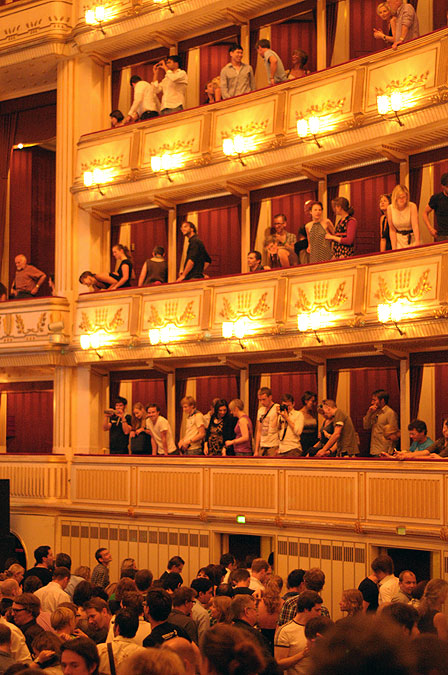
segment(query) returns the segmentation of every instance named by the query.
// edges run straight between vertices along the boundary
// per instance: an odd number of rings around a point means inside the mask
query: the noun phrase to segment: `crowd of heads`
[[[35,667],[50,673],[66,675],[110,675],[113,665],[118,675],[248,675],[277,674],[299,662],[302,675],[378,673],[385,675],[413,675],[446,672],[448,624],[442,609],[448,595],[448,582],[439,578],[421,579],[410,569],[401,569],[397,577],[393,559],[383,552],[371,561],[370,573],[356,587],[343,589],[340,596],[339,615],[332,618],[324,598],[335,596],[331,581],[320,567],[292,569],[284,579],[273,571],[275,560],[272,553],[268,560],[251,555],[238,562],[231,553],[223,553],[219,561],[200,568],[187,586],[184,580],[184,559],[178,555],[173,556],[158,580],[149,569],[139,569],[136,559],[126,558],[121,562],[119,580],[111,582],[107,574],[112,558],[108,549],[101,547],[95,553],[94,567],[89,581],[77,575],[88,566],[80,567],[71,575],[71,557],[60,552],[54,560],[50,547],[41,545],[35,552],[36,565],[27,570],[11,558],[0,578],[0,663],[5,674],[33,672]],[[49,580],[32,593],[22,587],[28,578],[40,578],[45,571]],[[56,566],[64,561],[68,567]]]

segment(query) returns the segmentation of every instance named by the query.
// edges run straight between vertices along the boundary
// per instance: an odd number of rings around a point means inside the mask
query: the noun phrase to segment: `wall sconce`
[[[174,14],[174,10],[172,7],[170,3],[170,0],[154,0],[152,1],[156,4],[166,4],[170,12]]]
[[[85,11],[85,21],[87,25],[97,26],[104,36],[106,34],[102,25],[106,17],[105,8],[103,5],[99,5]]]
[[[322,309],[317,309],[311,312],[298,314],[297,317],[297,324],[299,332],[312,332],[314,335],[318,343],[323,343],[323,339],[318,336],[317,329],[328,327],[328,312]]]
[[[312,137],[318,148],[324,147],[318,142],[317,135],[319,133],[320,125],[320,120],[317,116],[313,116],[307,119],[302,118],[297,120],[297,132],[299,136],[305,141],[308,135]]]
[[[377,96],[377,106],[378,112],[381,116],[385,117],[391,111],[395,114],[395,118],[399,125],[403,128],[404,124],[397,113],[403,108],[403,97],[400,91],[395,91],[388,95],[383,95]]]
[[[85,334],[80,335],[80,345],[83,350],[87,350],[92,349],[97,355],[99,359],[103,358],[98,350],[107,344],[108,340],[107,333],[103,330],[98,330],[91,333]]]
[[[230,137],[223,139],[222,147],[224,155],[231,157],[236,157],[243,167],[247,165],[242,158],[242,154],[247,154],[255,149],[255,143],[253,138],[240,135],[235,135],[234,137]]]
[[[149,340],[151,345],[154,346],[161,344],[164,346],[169,355],[170,354],[174,353],[168,348],[167,344],[177,337],[177,331],[176,327],[172,322],[166,325],[158,328],[153,328],[149,329],[148,334]]]
[[[222,326],[222,336],[226,339],[231,339],[234,337],[238,340],[239,344],[242,349],[246,348],[242,341],[246,335],[249,331],[249,320],[243,316],[234,321],[223,321]]]
[[[101,168],[95,168],[91,171],[85,171],[83,175],[83,182],[86,187],[91,187],[94,185],[99,192],[102,197],[105,193],[101,189],[100,185],[110,182],[113,178],[112,171],[114,171],[110,168],[103,169]]]
[[[172,154],[168,153],[164,153],[163,155],[151,157],[151,168],[154,173],[165,172],[166,176],[171,183],[173,180],[168,172],[181,168],[184,164],[184,160],[183,153],[178,153]]]
[[[406,305],[401,301],[395,301],[395,302],[384,304],[378,304],[377,309],[378,319],[381,323],[385,324],[390,322],[393,323],[400,335],[404,335],[405,333],[398,324],[405,316],[406,312]]]

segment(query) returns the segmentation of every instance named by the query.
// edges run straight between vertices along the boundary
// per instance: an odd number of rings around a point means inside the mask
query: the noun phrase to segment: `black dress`
[[[123,267],[127,266],[129,269],[129,273],[127,281],[120,286],[120,288],[131,287],[131,281],[133,266],[131,260],[126,259],[121,261],[120,265],[116,273],[111,273],[111,275],[116,281],[120,281],[123,277]]]
[[[152,449],[151,438],[149,434],[143,432],[130,439],[130,448],[131,454],[136,455],[152,455]]]

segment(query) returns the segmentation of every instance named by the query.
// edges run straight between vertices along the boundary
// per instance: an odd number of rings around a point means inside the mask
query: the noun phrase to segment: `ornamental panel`
[[[338,472],[336,476],[327,472],[315,472],[309,473],[292,471],[288,471],[286,477],[286,489],[287,499],[286,512],[291,515],[316,516],[322,515],[337,518],[358,518],[358,474],[354,472]]]
[[[368,68],[367,83],[367,94],[366,109],[377,109],[377,95],[389,95],[394,91],[400,91],[403,95],[405,107],[410,108],[417,104],[420,97],[425,94],[425,90],[435,87],[435,77],[439,46],[437,45],[430,48],[425,48],[401,55],[394,56],[389,51],[387,61],[380,64],[373,64]]]
[[[210,502],[210,509],[230,511],[240,510],[244,513],[248,511],[256,512],[277,513],[278,507],[278,472],[274,470],[269,471],[260,469],[253,471],[241,469],[236,470],[226,469],[211,469]]]
[[[30,348],[35,348],[37,344],[44,344],[50,341],[56,342],[55,334],[61,339],[69,332],[69,314],[67,306],[59,307],[53,302],[42,299],[41,301],[17,302],[17,304],[11,302],[2,306],[0,313],[0,348],[10,349],[12,344],[16,347],[31,343]]]
[[[82,181],[84,172],[96,169],[107,169],[109,178],[113,179],[114,175],[122,172],[130,168],[131,146],[133,134],[130,132],[126,134],[120,133],[115,133],[113,140],[99,140],[90,144],[81,146],[78,151],[76,178]]]
[[[443,518],[443,475],[423,476],[419,473],[405,475],[398,473],[388,472],[387,475],[375,473],[366,473],[367,520],[372,521],[384,520],[397,522],[397,524],[408,522],[442,524]]]
[[[350,269],[336,275],[335,274],[317,273],[300,276],[299,278],[291,278],[290,283],[288,311],[288,320],[294,320],[298,313],[309,313],[318,310],[323,310],[329,314],[330,320],[333,314],[335,320],[352,313],[354,308],[354,296],[356,269]]]
[[[388,304],[400,301],[406,303],[409,310],[406,315],[410,316],[414,312],[429,307],[437,302],[442,260],[439,256],[425,259],[419,265],[415,259],[407,265],[403,262],[371,266],[368,271],[367,313],[376,312],[377,304]]]
[[[110,468],[105,466],[99,467],[92,466],[87,468],[81,468],[76,465],[73,469],[73,489],[72,497],[73,501],[84,502],[90,502],[98,504],[106,502],[125,504],[130,504],[130,481],[131,467],[117,468]]]
[[[214,118],[215,130],[213,137],[213,150],[222,150],[223,140],[227,138],[231,138],[239,135],[251,140],[254,150],[259,143],[268,139],[274,132],[274,122],[276,113],[277,98],[264,99],[262,103],[249,105],[241,107],[216,111]]]
[[[145,333],[152,328],[160,328],[169,324],[174,325],[180,335],[189,329],[199,329],[200,324],[202,301],[203,296],[201,291],[195,292],[185,293],[179,292],[168,295],[159,293],[151,295],[144,295],[141,332]]]
[[[330,131],[333,125],[340,120],[340,116],[349,114],[352,110],[352,103],[355,73],[327,84],[322,82],[317,83],[313,86],[301,87],[299,91],[289,90],[289,106],[288,131],[295,131],[298,119],[308,119],[312,117],[318,117],[321,122],[321,130]]]
[[[72,3],[60,0],[56,2],[49,2],[31,3],[25,7],[23,5],[17,6],[2,7],[0,18],[0,50],[5,51],[26,43],[49,36],[54,39],[67,37],[72,29]],[[56,63],[53,64],[56,72]]]
[[[244,287],[240,284],[224,288],[220,287],[215,289],[213,307],[212,324],[213,328],[220,328],[222,322],[233,322],[242,317],[250,320],[254,325],[259,320],[265,322],[273,319],[277,294],[277,283],[274,278],[272,281],[266,280],[266,282],[257,284],[251,283],[250,287]]]
[[[138,505],[154,507],[161,505],[173,507],[177,510],[192,508],[196,509],[203,508],[203,477],[201,469],[191,469],[182,467],[170,469],[156,468],[138,468]]]
[[[74,328],[74,335],[88,334],[98,331],[104,331],[106,335],[112,335],[116,336],[129,333],[132,298],[114,299],[103,294],[102,300],[97,296],[91,302],[87,299],[80,302],[78,306]]]
[[[199,154],[204,118],[202,115],[182,122],[177,121],[169,123],[165,117],[161,122],[154,121],[152,126],[143,130],[142,155],[140,159],[140,168],[151,168],[151,156],[160,156],[166,153],[178,156],[181,164],[185,163],[190,159]]]

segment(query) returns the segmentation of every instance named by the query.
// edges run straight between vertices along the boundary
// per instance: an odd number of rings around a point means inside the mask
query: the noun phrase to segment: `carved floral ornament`
[[[411,270],[399,270],[395,272],[394,279],[394,289],[392,289],[384,277],[379,276],[378,283],[378,288],[374,296],[377,299],[381,302],[393,303],[398,300],[406,300],[411,302],[421,299],[427,293],[432,290],[432,286],[428,283],[429,269],[426,269],[420,276],[415,286],[411,287]]]
[[[193,146],[195,141],[193,137],[185,140],[179,139],[171,143],[164,143],[156,148],[149,147],[148,151],[150,156],[157,156],[162,155],[166,153],[185,153],[187,152],[192,153]]]
[[[112,154],[105,157],[97,158],[88,161],[81,164],[81,172],[91,171],[96,168],[102,168],[106,167],[114,169],[121,168],[124,156],[123,154],[117,155],[112,155]]]
[[[16,314],[14,315],[16,331],[18,336],[40,335],[44,332],[46,325],[46,312],[42,312],[37,320],[35,327],[27,328],[21,314]],[[13,315],[9,314],[5,314],[1,318],[4,334],[3,338],[8,338],[13,337]]]
[[[79,325],[80,330],[86,333],[92,333],[99,330],[102,330],[108,333],[114,332],[123,325],[124,321],[122,315],[123,308],[118,308],[110,321],[109,318],[109,308],[95,308],[95,320],[91,319],[87,312],[81,312],[81,321]]]
[[[194,301],[189,301],[186,305],[183,311],[179,312],[178,304],[178,300],[169,300],[165,302],[165,307],[163,313],[160,313],[155,305],[151,304],[148,322],[152,327],[157,328],[163,327],[169,324],[174,324],[177,328],[186,327],[192,320],[196,318],[196,314],[193,310]]]
[[[241,317],[245,317],[251,320],[261,318],[270,308],[266,300],[268,293],[266,292],[262,294],[258,301],[253,302],[252,297],[252,291],[238,293],[236,299],[236,306],[233,306],[227,297],[223,298],[222,308],[219,313],[219,316],[225,321],[230,321],[234,322]]]
[[[430,75],[430,71],[428,69],[427,71],[418,75],[411,73],[400,79],[391,80],[388,84],[383,87],[375,87],[375,92],[376,96],[389,95],[393,92],[398,90],[402,92],[412,90],[420,87],[424,87]]]
[[[342,113],[346,101],[346,97],[336,99],[328,99],[322,103],[309,106],[306,110],[295,111],[296,120],[305,119],[316,116],[320,117],[337,113]]]
[[[302,288],[298,288],[298,300],[294,306],[298,312],[303,312],[310,313],[317,310],[333,311],[341,307],[348,298],[344,291],[346,283],[345,281],[341,282],[332,296],[328,298],[329,290],[329,281],[316,281],[313,286],[314,300],[310,299]]]
[[[251,122],[244,125],[237,125],[233,127],[229,130],[221,131],[221,138],[223,139],[238,136],[248,137],[261,134],[265,134],[269,123],[269,119],[265,119],[265,120],[257,122]]]

